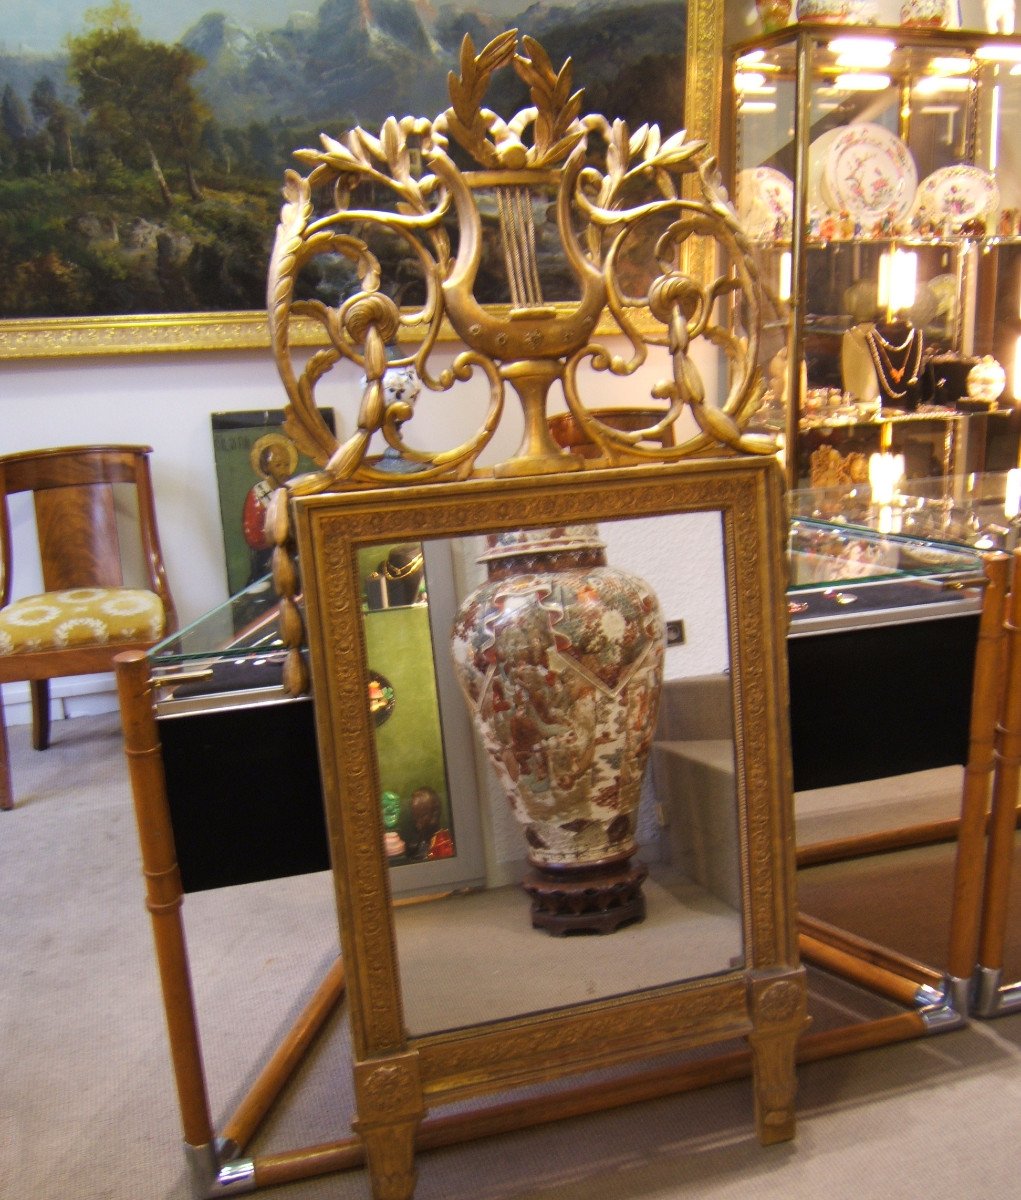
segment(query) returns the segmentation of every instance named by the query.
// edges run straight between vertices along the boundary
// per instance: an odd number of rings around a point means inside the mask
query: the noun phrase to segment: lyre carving
[[[582,92],[572,90],[570,59],[557,71],[538,42],[509,30],[477,52],[468,36],[462,46],[459,73],[450,73],[451,106],[434,119],[389,117],[377,137],[358,127],[295,155],[310,173],[286,172],[283,205],[269,272],[268,302],[273,346],[288,396],[287,430],[324,471],[298,484],[296,491],[470,476],[500,421],[509,383],[525,408],[525,434],[517,454],[495,468],[496,474],[531,474],[584,468],[553,443],[545,421],[548,392],[558,382],[571,413],[601,451],[600,465],[678,458],[721,446],[737,452],[774,452],[773,444],[743,432],[764,391],[757,363],[760,289],[754,261],[705,144],[679,132],[664,140],[654,124],[630,131],[624,122],[581,112]],[[402,429],[413,414],[404,401],[386,402],[383,373],[394,365],[414,365],[426,389],[449,393],[479,371],[488,381],[489,403],[479,427],[459,445],[431,451],[409,446]],[[615,430],[584,403],[578,381],[581,363],[622,378],[633,374],[654,344],[669,347],[670,374],[653,388],[657,420],[646,429]],[[361,367],[366,381],[355,430],[339,442],[316,413],[315,387],[341,358]],[[357,282],[337,303],[298,297],[301,271],[322,256],[346,262]],[[509,65],[527,86],[533,103],[506,121],[483,105],[493,74]],[[724,399],[710,399],[689,349],[701,337],[723,351],[730,371]],[[417,266],[419,294],[411,304],[398,304],[382,258],[396,246],[403,263]],[[479,296],[479,275],[492,239],[506,266],[506,295],[501,305]],[[327,341],[299,371],[292,356],[292,325],[296,316],[314,321]],[[706,284],[684,269],[686,250],[706,240],[718,251],[724,268]],[[446,320],[466,347],[450,367],[432,374],[429,358]],[[574,295],[550,295],[542,277],[541,260],[553,239]],[[628,340],[630,352],[618,355],[594,339],[601,320]],[[384,442],[410,466],[400,478],[377,466]],[[661,437],[687,410],[695,420],[684,438]],[[649,263],[634,295],[636,252],[645,241]],[[716,312],[722,297],[730,304],[729,320]]]
[[[350,488],[424,483],[483,475],[538,475],[684,458],[713,451],[771,454],[774,441],[745,430],[766,388],[758,365],[762,288],[753,255],[704,141],[688,139],[684,130],[664,139],[654,124],[631,131],[625,122],[582,112],[582,92],[573,90],[570,59],[557,71],[538,42],[513,30],[494,38],[477,54],[469,35],[463,41],[458,72],[449,74],[450,107],[435,117],[388,117],[377,137],[358,126],[338,138],[321,135],[321,148],[295,151],[308,173],[289,170],[269,272],[268,303],[272,345],[288,399],[284,429],[321,470],[288,483],[289,496]],[[413,367],[424,389],[456,399],[458,387],[481,374],[489,391],[482,418],[459,444],[432,450],[412,445],[404,435],[415,410],[406,396],[387,392],[386,375],[390,367]],[[644,399],[629,385],[629,406],[650,416],[621,428],[584,401],[581,367],[626,381],[646,361],[651,347],[665,347],[663,376]],[[269,520],[277,548],[273,567],[291,653],[284,683],[293,692],[306,687],[286,497],[278,494]],[[316,388],[341,359],[361,370],[365,383],[354,429],[339,441],[317,412]],[[508,385],[519,396],[525,427],[517,453],[486,470],[476,465],[503,418]],[[562,450],[551,436],[546,405],[555,384],[595,457],[581,457]],[[505,120],[484,105],[495,72],[509,66],[528,88],[532,104]],[[346,265],[349,282],[329,298],[302,295],[303,271],[321,262]],[[691,350],[701,339],[723,359],[721,397],[710,396]],[[293,355],[296,319],[315,324],[322,345],[299,367]],[[464,346],[448,366],[434,371],[430,360],[442,330],[451,327]],[[493,261],[503,268],[501,303],[491,296]],[[608,330],[627,344],[622,353],[597,339]],[[688,264],[720,263],[709,279]],[[391,277],[415,268],[412,289]]]

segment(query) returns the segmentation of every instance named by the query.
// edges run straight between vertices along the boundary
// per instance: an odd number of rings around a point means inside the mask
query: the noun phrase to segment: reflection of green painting
[[[420,604],[365,613],[366,660],[370,669],[386,677],[394,690],[394,706],[390,718],[375,731],[382,791],[394,793],[400,798],[400,816],[394,825],[391,799],[388,828],[395,828],[411,849],[417,839],[411,808],[411,797],[422,788],[431,788],[440,799],[440,826],[453,834],[437,692],[433,664],[433,654],[428,605]]]

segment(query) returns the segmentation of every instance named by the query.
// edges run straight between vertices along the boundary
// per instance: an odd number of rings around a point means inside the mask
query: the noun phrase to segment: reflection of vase
[[[850,12],[850,0],[798,0],[796,8],[798,22],[847,23]]]
[[[968,398],[986,403],[992,407],[1006,388],[1006,374],[1004,369],[996,359],[989,355],[985,355],[969,370],[966,380]]]
[[[901,25],[912,27],[927,27],[940,28],[945,26],[947,22],[947,5],[946,0],[905,0],[900,9]]]
[[[464,601],[454,623],[453,650],[456,671],[478,729],[518,821],[524,826],[532,871],[524,882],[532,898],[532,924],[551,932],[608,931],[645,916],[641,884],[647,869],[629,861],[636,849],[635,822],[644,770],[654,731],[662,673],[665,634],[656,596],[642,579],[606,565],[604,547],[593,525],[505,533],[487,538],[487,581]]]
[[[756,0],[756,8],[763,32],[768,33],[773,32],[784,27],[789,23],[793,7],[793,0]]]

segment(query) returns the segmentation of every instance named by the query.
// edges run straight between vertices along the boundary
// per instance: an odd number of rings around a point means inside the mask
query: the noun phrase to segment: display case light
[[[765,51],[760,49],[747,52],[736,59],[736,65],[738,69],[757,66],[762,63],[765,57]]]
[[[869,67],[880,68],[889,65],[895,48],[895,42],[886,39],[852,36],[835,38],[828,43],[828,49],[837,56],[836,61],[837,66],[856,67]]]
[[[977,47],[974,53],[975,58],[989,62],[1012,63],[1021,63],[1021,45],[1012,45],[987,44]]]
[[[786,302],[790,300],[792,287],[792,257],[790,251],[784,251],[781,256],[779,266],[778,295],[780,300]]]
[[[903,478],[905,469],[905,458],[903,454],[895,454],[887,452],[877,452],[870,455],[868,462],[868,474],[872,503],[877,506],[892,505],[898,496],[899,486]]]
[[[765,77],[761,72],[757,72],[741,70],[735,74],[734,79],[735,90],[739,92],[746,92],[761,89],[765,82]]]
[[[955,76],[930,75],[921,78],[915,83],[914,90],[916,95],[929,95],[953,93],[968,93],[974,86],[972,79]]]
[[[761,100],[742,100],[738,106],[738,112],[743,115],[757,115],[773,113],[776,111],[776,102]]]
[[[1021,469],[1015,468],[1007,471],[1006,476],[1006,484],[1004,506],[1004,515],[1011,520],[1017,518],[1021,512]]]
[[[834,81],[834,87],[844,91],[881,91],[887,89],[890,85],[890,77],[885,74],[861,72],[845,73],[837,75]]]
[[[877,290],[877,297],[879,304],[892,314],[908,309],[915,303],[918,259],[917,253],[897,248],[880,257]]]
[[[964,75],[969,73],[971,69],[970,59],[938,56],[928,61],[928,68],[932,73],[947,76]]]
[[[988,169],[995,173],[998,166],[998,162],[1000,139],[1000,127],[1001,87],[997,84],[992,89],[989,116],[989,144]]]

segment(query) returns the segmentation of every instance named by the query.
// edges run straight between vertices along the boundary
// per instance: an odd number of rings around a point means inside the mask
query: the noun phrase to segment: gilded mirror
[[[540,480],[489,480],[314,495],[293,500],[299,556],[303,564],[311,674],[342,943],[351,978],[351,1014],[356,1060],[413,1047],[432,1096],[463,1088],[464,1036],[493,1048],[480,1051],[471,1076],[495,1081],[536,1071],[547,1049],[560,1070],[579,1070],[624,1041],[637,1020],[641,1055],[706,1040],[707,1013],[715,1036],[749,1031],[749,981],[794,970],[789,813],[789,758],[784,705],[784,566],[780,471],[772,459],[737,457],[637,468],[625,468]],[[680,734],[680,782],[671,782],[671,765],[647,772],[644,821],[662,822],[635,857],[649,857],[646,916],[604,935],[553,936],[530,923],[529,900],[519,886],[526,848],[502,823],[506,807],[482,754],[471,785],[486,840],[486,879],[476,888],[414,904],[392,902],[394,869],[388,865],[377,730],[365,698],[369,671],[367,621],[359,559],[377,557],[383,548],[415,542],[456,560],[456,605],[474,587],[479,539],[589,522],[597,526],[611,558],[653,574],[670,622],[705,611],[716,629],[684,628],[707,653],[671,704],[701,715],[685,731],[674,713],[660,729]],[[452,717],[462,738],[464,701],[455,694],[439,697],[441,723]],[[593,1031],[592,1040],[558,1037],[561,1020]],[[725,782],[706,787],[706,751]],[[465,973],[471,964],[482,991],[465,997]],[[489,973],[477,965],[486,953],[493,956]],[[784,1022],[800,1010],[793,994]],[[433,645],[437,663],[449,648]],[[721,719],[711,728],[709,708]]]

